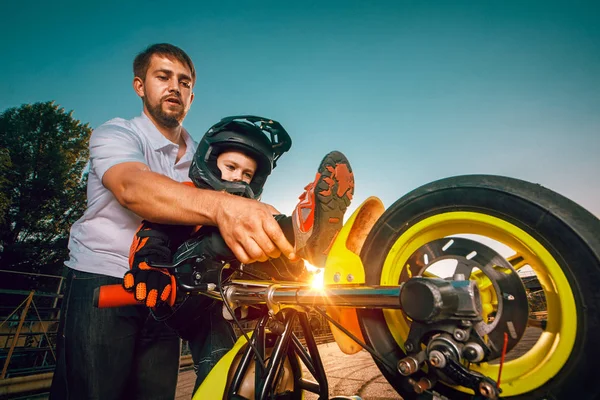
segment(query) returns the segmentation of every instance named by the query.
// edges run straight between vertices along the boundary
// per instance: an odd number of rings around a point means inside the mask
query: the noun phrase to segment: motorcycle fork
[[[285,360],[288,356],[292,365],[296,365],[297,371],[294,371],[294,391],[305,390],[319,395],[319,399],[328,399],[328,383],[316,342],[305,313],[287,307],[274,316],[266,315],[258,321],[250,340],[254,347],[247,346],[233,377],[228,395],[229,399],[241,399],[242,397],[238,394],[241,383],[253,360],[255,364],[255,400],[267,400],[273,391],[273,387],[277,385],[277,374],[281,372]],[[260,360],[265,360],[266,354],[267,331],[277,336],[270,356],[265,366]],[[316,382],[302,378],[299,373],[300,366],[293,359],[297,356],[316,380]],[[292,330],[296,321],[298,321],[306,342],[306,349]],[[259,354],[261,358],[255,357],[254,348]]]

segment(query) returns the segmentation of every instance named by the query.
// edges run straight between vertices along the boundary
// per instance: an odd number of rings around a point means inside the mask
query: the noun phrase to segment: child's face
[[[255,160],[247,155],[241,152],[233,150],[234,151],[226,151],[220,154],[217,158],[217,166],[221,172],[221,178],[226,181],[235,182],[242,181],[249,184],[252,180],[257,168],[257,164]]]

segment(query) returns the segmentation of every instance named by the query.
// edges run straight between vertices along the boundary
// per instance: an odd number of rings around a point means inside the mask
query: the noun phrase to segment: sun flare
[[[312,278],[310,284],[312,289],[319,290],[324,290],[324,268],[319,268],[312,265],[305,260],[305,266],[308,271],[312,273]]]

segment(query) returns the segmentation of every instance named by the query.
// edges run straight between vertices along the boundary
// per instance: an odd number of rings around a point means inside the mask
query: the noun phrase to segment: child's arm
[[[160,302],[166,302],[173,289],[171,275],[166,269],[152,267],[153,264],[160,264],[171,263],[174,252],[193,230],[192,226],[170,225],[160,224],[143,221],[135,236],[131,246],[129,259],[130,269],[124,276],[123,285],[126,290],[133,291],[136,299],[143,302],[149,307],[154,307]]]

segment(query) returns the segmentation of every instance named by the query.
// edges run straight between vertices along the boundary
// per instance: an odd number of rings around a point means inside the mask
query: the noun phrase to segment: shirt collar
[[[140,116],[136,118],[136,122],[147,137],[151,145],[154,150],[161,150],[168,147],[179,146],[172,142],[165,137],[143,111]],[[185,128],[183,128],[182,134],[187,147],[186,152],[186,157],[191,148],[193,152],[195,149],[195,144],[191,138],[191,137]]]
[[[186,152],[182,158],[178,161],[181,163],[192,159],[195,153],[197,146],[196,142],[192,139],[191,135],[190,135],[184,127],[182,134],[184,135],[184,140],[186,144]]]

